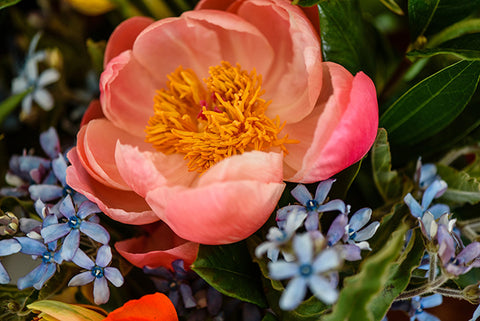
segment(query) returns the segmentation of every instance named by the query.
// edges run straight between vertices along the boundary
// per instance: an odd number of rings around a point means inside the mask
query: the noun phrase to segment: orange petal
[[[178,236],[163,222],[155,223],[154,229],[148,235],[117,242],[114,246],[120,254],[131,263],[136,266],[141,268],[146,267],[154,268],[162,266],[171,270],[171,264],[174,260],[181,259],[184,261],[186,267],[190,266],[196,258],[198,251],[198,244],[183,239]]]
[[[109,313],[103,321],[152,321],[156,320],[169,321],[179,321],[175,309],[175,308],[166,295],[157,292],[157,293],[146,295],[137,300],[131,300],[127,302],[121,307]]]

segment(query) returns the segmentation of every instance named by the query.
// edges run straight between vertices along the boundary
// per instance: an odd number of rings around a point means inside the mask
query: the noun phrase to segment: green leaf
[[[372,77],[375,69],[375,55],[376,57],[375,45],[371,43],[374,37],[370,34],[366,24],[362,17],[360,8],[357,0],[343,0],[329,1],[323,0],[318,3],[320,22],[320,27],[322,50],[323,57],[325,61],[333,61],[343,66],[353,74],[362,70]]]
[[[384,285],[381,294],[375,297],[368,305],[374,316],[374,320],[381,320],[397,296],[408,286],[411,276],[413,270],[420,265],[421,260],[425,251],[425,247],[423,241],[420,230],[416,228],[408,244],[397,263],[392,264],[388,273],[388,279]]]
[[[466,203],[473,204],[480,202],[480,182],[476,178],[472,177],[466,172],[457,170],[451,167],[440,164],[437,164],[437,172],[443,180],[447,182],[448,186],[447,190],[440,199],[441,202],[447,201],[452,204],[458,205],[462,205]]]
[[[459,37],[467,34],[474,33],[480,33],[480,19],[469,19],[467,20],[460,21],[454,24],[449,26],[437,34],[433,35],[428,41],[427,46],[429,48],[435,47],[442,43]]]
[[[478,9],[480,5],[480,0],[470,0],[466,1],[452,0],[408,0],[409,24],[413,41],[423,34],[433,34],[448,26],[465,18],[470,15]]]
[[[371,152],[371,159],[373,176],[376,187],[383,199],[387,202],[391,200],[397,199],[402,196],[403,188],[402,178],[398,175],[397,171],[391,171],[391,159],[390,148],[387,137],[387,133],[385,129],[381,128],[379,130]]]
[[[7,116],[21,103],[24,97],[32,91],[32,89],[29,89],[24,92],[11,96],[0,103],[0,125],[4,121]]]
[[[448,54],[456,56],[462,59],[471,60],[480,60],[480,33],[476,33],[472,34],[469,34],[450,40],[438,45],[438,47],[434,48],[430,48],[418,50],[414,50],[407,53],[407,57],[413,57],[418,58],[425,57],[429,57],[441,54]]]
[[[267,307],[266,300],[261,287],[258,270],[251,258],[244,242],[241,242],[232,244],[216,246],[200,245],[199,252],[196,260],[191,268],[207,282],[221,293],[248,302],[253,303],[261,307]]]
[[[379,320],[374,318],[374,313],[369,306],[372,301],[377,299],[382,296],[384,287],[390,276],[389,274],[401,252],[404,244],[404,234],[408,231],[408,226],[402,222],[391,236],[388,242],[384,244],[378,252],[370,256],[363,261],[358,274],[345,278],[344,283],[337,302],[333,308],[333,312],[325,317],[323,321],[368,321]]]
[[[322,0],[296,0],[292,1],[292,4],[307,7],[312,6],[320,2]]]
[[[390,10],[396,14],[400,15],[404,15],[404,13],[403,11],[397,3],[393,0],[380,0],[381,3]]]
[[[22,0],[0,0],[0,9],[3,9],[7,7],[12,6],[20,2]]]
[[[474,61],[461,61],[443,69],[412,87],[389,107],[380,118],[380,127],[384,127],[388,131],[391,144],[412,144],[432,136],[440,131],[455,119],[462,111],[470,100],[477,86],[480,75],[480,62]]]
[[[36,299],[37,291],[31,288],[20,290],[14,285],[0,285],[0,316],[2,321],[16,321],[31,320],[31,314],[29,314],[26,305],[32,302]]]

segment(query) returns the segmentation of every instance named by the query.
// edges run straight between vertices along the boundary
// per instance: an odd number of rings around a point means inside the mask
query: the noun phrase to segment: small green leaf
[[[11,96],[0,103],[0,125],[4,121],[7,116],[20,104],[25,96],[31,92],[31,89],[29,89],[24,92]]]
[[[396,260],[399,256],[402,250],[404,243],[404,235],[409,228],[406,224],[402,222],[391,236],[388,242],[384,244],[380,250],[363,261],[359,272],[355,275],[345,278],[344,283],[337,302],[333,308],[333,312],[321,320],[327,321],[371,321],[375,320],[373,311],[369,308],[369,303],[383,295],[383,289],[390,276],[389,274],[392,270]]]
[[[7,7],[12,6],[20,2],[22,0],[0,0],[0,9],[2,9]]]
[[[391,11],[398,15],[404,15],[404,13],[403,11],[397,3],[393,0],[380,0],[381,3]]]
[[[402,189],[403,184],[401,178],[396,171],[391,171],[391,159],[390,148],[387,137],[386,129],[380,128],[377,135],[376,139],[372,148],[371,155],[372,168],[373,176],[376,187],[383,199],[387,202],[398,198],[402,196],[403,188]]]
[[[368,28],[362,17],[361,11],[357,0],[343,0],[329,1],[323,0],[318,3],[320,22],[320,28],[322,49],[322,53],[325,61],[333,61],[343,66],[353,74],[355,74],[359,71],[363,71],[371,76],[374,74],[376,61],[375,60],[376,55],[375,46],[372,42],[374,38],[369,32]]]
[[[368,304],[374,316],[374,320],[381,320],[397,296],[404,290],[405,290],[410,280],[412,272],[416,267],[418,267],[425,251],[425,247],[423,241],[420,230],[416,229],[412,235],[412,236],[400,259],[392,265],[388,274],[389,276],[384,286],[380,295],[378,295]]]
[[[449,26],[437,34],[433,35],[428,41],[427,46],[429,48],[435,47],[442,43],[459,37],[467,34],[476,33],[480,33],[480,19],[470,19],[461,21]]]
[[[292,4],[297,5],[304,6],[302,7],[307,7],[312,6],[318,3],[323,0],[296,0],[292,1]]]
[[[412,87],[389,107],[380,118],[380,126],[386,128],[389,134],[391,144],[411,144],[425,139],[439,132],[458,116],[469,102],[477,86],[480,76],[480,61],[461,61],[443,69]]]
[[[466,203],[473,204],[480,202],[480,182],[476,178],[472,177],[467,173],[463,171],[459,171],[451,167],[440,164],[437,164],[437,169],[438,173],[443,180],[447,182],[448,188],[446,192],[441,197],[440,201],[447,201],[450,203],[457,205],[462,205]]]
[[[228,245],[214,246],[200,245],[199,252],[196,260],[191,267],[198,274],[207,282],[221,293],[248,302],[253,303],[261,307],[266,307],[267,303],[260,284],[259,271],[252,261],[244,241]]]
[[[440,3],[440,0],[408,0],[408,14],[410,29],[413,42],[420,36],[423,35],[431,21]]]
[[[441,54],[448,54],[456,56],[462,59],[471,60],[480,60],[480,33],[476,33],[472,34],[469,34],[450,40],[438,45],[438,47],[418,50],[414,50],[407,53],[407,57],[413,57],[417,58],[422,57],[429,57]]]

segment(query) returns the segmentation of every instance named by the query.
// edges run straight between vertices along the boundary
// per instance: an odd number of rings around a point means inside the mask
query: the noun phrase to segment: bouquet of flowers
[[[1,44],[0,59],[0,123],[2,156],[0,199],[0,320],[199,320],[291,321],[476,320],[480,315],[480,144],[479,82],[480,76],[480,0],[141,0],[1,0],[0,5]]]

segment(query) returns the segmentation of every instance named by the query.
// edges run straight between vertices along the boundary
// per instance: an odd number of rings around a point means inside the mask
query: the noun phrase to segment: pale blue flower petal
[[[113,267],[105,267],[104,270],[104,274],[107,279],[115,286],[118,287],[122,286],[124,282],[124,278],[123,277],[118,269]]]
[[[90,272],[92,271],[84,271],[86,272],[82,272],[76,275],[69,281],[68,286],[72,287],[75,286],[82,286],[92,282],[93,280],[94,282],[95,276]]]
[[[422,200],[422,204],[423,209],[427,209],[430,205],[434,198],[436,198],[440,196],[444,193],[447,188],[447,186],[445,182],[440,180],[436,180],[426,189],[423,195]]]
[[[0,256],[7,256],[12,254],[17,253],[21,250],[22,247],[20,243],[15,239],[7,239],[3,240],[0,240]]]
[[[111,262],[112,258],[111,248],[107,245],[103,245],[98,249],[96,259],[96,265],[100,266],[101,267],[105,267]]]
[[[418,218],[422,218],[423,214],[423,210],[419,203],[416,201],[410,193],[408,193],[404,198],[404,200],[405,204],[409,207],[410,211],[413,216]]]
[[[63,196],[63,188],[59,187],[59,186],[43,184],[37,184],[35,185],[31,185],[29,188],[30,197],[34,200],[40,199],[40,200],[44,202],[48,202],[59,198]]]
[[[52,169],[55,175],[63,187],[67,185],[66,180],[66,170],[68,166],[65,159],[62,154],[59,154],[58,157],[52,160]]]
[[[196,306],[197,304],[192,294],[192,290],[191,287],[186,284],[182,283],[181,283],[179,287],[179,290],[181,294],[183,303],[185,308],[192,308]]]
[[[331,246],[335,244],[341,239],[342,239],[345,234],[345,228],[348,222],[348,217],[344,214],[339,214],[335,219],[330,226],[326,236],[328,246]]]
[[[293,248],[299,263],[301,264],[310,263],[312,262],[313,254],[313,243],[311,238],[309,234],[307,233],[303,233],[305,234],[298,235],[298,234],[294,236],[293,243]]]
[[[28,115],[29,113],[30,115],[32,107],[33,99],[33,95],[30,93],[25,96],[22,101],[21,106],[23,112]]]
[[[44,87],[53,83],[57,82],[60,78],[60,74],[56,69],[50,68],[43,71],[38,78],[37,85],[40,87]]]
[[[335,179],[328,179],[319,183],[316,190],[315,195],[315,199],[318,203],[319,204],[323,203],[327,197],[328,193],[329,193],[333,183],[335,182]]]
[[[46,264],[46,269],[44,273],[40,275],[40,278],[33,286],[35,289],[40,290],[47,281],[55,274],[56,270],[56,264],[52,263],[48,263],[50,264]]]
[[[319,206],[317,210],[319,212],[339,211],[341,213],[346,214],[347,212],[347,208],[345,204],[342,200],[338,199],[336,199],[330,201],[325,204]]]
[[[442,321],[439,318],[431,314],[426,312],[422,312],[422,313],[416,315],[416,319],[419,321]]]
[[[288,205],[277,210],[276,221],[277,221],[277,225],[281,228],[285,228],[286,221],[290,215],[298,215],[296,214],[302,215],[306,213],[306,208],[300,205]]]
[[[110,293],[108,286],[107,281],[105,277],[100,277],[102,278],[95,278],[94,285],[93,296],[94,294],[94,300],[95,304],[99,305],[108,302]]]
[[[318,275],[312,275],[308,282],[309,287],[314,295],[320,300],[326,304],[330,305],[336,302],[338,298],[338,290],[331,285],[329,281],[322,277]]]
[[[90,215],[96,213],[100,213],[101,211],[96,204],[90,201],[86,201],[82,203],[81,204],[78,209],[77,214],[81,219],[84,219]]]
[[[292,262],[278,261],[274,262],[269,262],[268,265],[269,270],[269,274],[272,279],[279,280],[287,279],[292,277],[298,273],[299,268],[297,264]]]
[[[59,224],[55,224],[47,226],[41,229],[41,234],[45,242],[45,243],[49,243],[62,237],[70,233],[71,229],[68,225],[69,224],[61,223]]]
[[[307,288],[307,279],[300,277],[296,277],[291,280],[287,285],[279,301],[279,305],[281,309],[287,311],[295,309],[303,300],[306,294]]]
[[[341,250],[342,250],[342,254],[345,260],[352,261],[356,261],[362,259],[361,254],[361,250],[357,245],[351,244],[344,244],[346,245],[342,245]]]
[[[21,248],[20,252],[25,254],[34,255],[42,255],[47,251],[47,247],[41,242],[37,240],[31,239],[27,237],[17,237],[16,240],[20,243],[22,248]]]
[[[435,218],[436,219],[440,218],[443,214],[448,213],[450,213],[450,209],[448,205],[442,204],[435,204],[428,209],[428,211],[432,213]]]
[[[8,284],[10,282],[10,278],[7,271],[6,270],[0,262],[0,284]]]
[[[430,308],[438,306],[442,304],[443,302],[443,298],[441,294],[433,294],[433,295],[422,297],[421,302],[423,308]]]
[[[315,273],[321,273],[335,269],[341,266],[342,262],[342,259],[337,249],[333,248],[327,248],[320,253],[315,259],[312,265]]]
[[[52,96],[47,90],[39,88],[37,88],[33,93],[33,98],[34,100],[40,107],[46,111],[48,111],[52,109],[54,105],[54,100]]]
[[[309,200],[312,200],[312,196],[304,184],[299,184],[291,191],[291,195],[300,203],[305,206]]]
[[[65,237],[61,250],[61,254],[62,258],[68,261],[72,260],[79,247],[80,239],[80,231],[77,229],[72,229],[70,233]]]
[[[40,144],[42,148],[48,156],[52,159],[56,158],[60,152],[60,147],[59,138],[57,133],[54,127],[50,127],[48,130],[41,133],[39,138]]]
[[[60,205],[60,210],[61,214],[68,218],[72,218],[70,217],[76,216],[76,213],[74,205],[70,196],[71,195],[67,195],[63,200]]]
[[[350,219],[349,224],[349,228],[353,230],[353,231],[357,231],[359,230],[368,223],[370,219],[372,214],[372,210],[369,208],[362,208],[354,213]]]
[[[480,305],[479,305],[474,312],[471,319],[468,321],[476,321],[480,316]]]
[[[41,278],[47,271],[47,264],[43,263],[42,263],[26,275],[25,276],[18,279],[17,283],[17,287],[20,291],[26,288],[31,287],[38,282]]]
[[[110,236],[107,230],[102,226],[98,224],[89,222],[90,221],[83,221],[80,226],[80,231],[94,240],[98,242],[103,244],[107,244],[110,240]]]
[[[72,260],[75,264],[83,268],[90,270],[95,266],[95,263],[80,249],[78,249],[75,254]]]
[[[318,230],[319,224],[319,216],[318,212],[314,211],[310,211],[312,212],[309,212],[304,225],[306,230],[309,231],[309,232]]]
[[[433,164],[426,164],[421,166],[419,182],[419,187],[423,189],[429,186],[437,177],[436,172],[437,174],[437,169],[435,165]]]
[[[478,242],[473,242],[469,244],[456,256],[457,261],[464,263],[469,263],[480,256],[480,243]]]
[[[369,225],[363,229],[357,232],[355,237],[354,238],[355,241],[359,242],[370,239],[376,232],[380,224],[380,223],[376,221],[374,222],[373,222]]]

